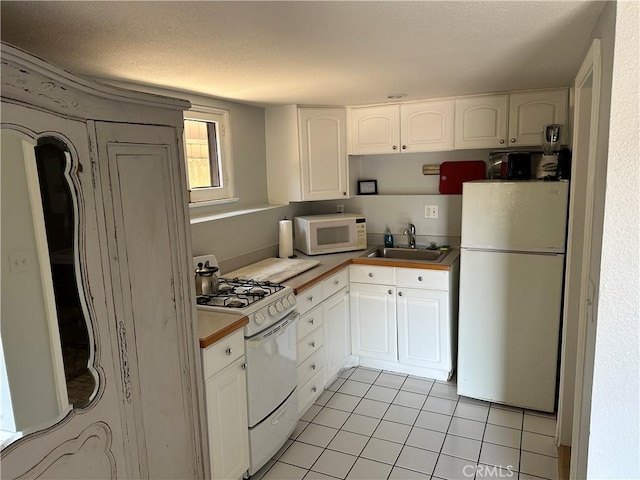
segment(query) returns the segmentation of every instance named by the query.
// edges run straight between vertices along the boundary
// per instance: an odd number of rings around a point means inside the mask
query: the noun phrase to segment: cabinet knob
[[[423,281],[423,277],[421,276],[419,276],[418,279],[418,281],[422,282]]]
[[[398,294],[399,296],[403,296],[403,292],[398,292]]]
[[[313,301],[313,296],[308,296],[307,299],[310,303],[311,302]]]
[[[334,283],[336,285],[340,284],[339,283],[339,280],[335,280]]]
[[[318,392],[317,391],[317,389],[314,385],[314,387],[312,387],[311,391],[314,393]]]
[[[506,143],[505,142],[504,138],[503,140],[502,138],[499,143],[502,144]]]
[[[407,146],[406,145],[402,145],[402,149],[405,150],[406,150]]]
[[[241,366],[241,367],[243,370],[247,370],[247,363],[243,363]]]
[[[395,145],[393,145],[392,148],[394,151],[397,150],[398,147]]]
[[[225,352],[227,355],[231,355],[233,352],[234,351],[230,348],[227,348],[225,351]]]
[[[310,344],[311,348],[315,348],[315,342],[311,342]]]
[[[314,323],[314,319],[313,318],[309,320],[309,322],[312,326]]]
[[[311,370],[315,370],[316,369],[316,365],[314,364],[311,365]]]
[[[515,138],[511,138],[511,142],[514,143],[516,142],[516,139]]]
[[[373,278],[373,273],[369,272],[371,273],[368,273],[368,276],[371,278]]]
[[[347,194],[347,192],[342,192],[343,196],[346,196]]]
[[[388,295],[389,293],[391,295],[393,292],[390,288],[388,291]]]

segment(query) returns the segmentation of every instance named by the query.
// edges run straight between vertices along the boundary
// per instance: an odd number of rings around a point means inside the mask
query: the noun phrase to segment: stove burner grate
[[[213,294],[204,295],[197,297],[196,301],[198,305],[213,306],[235,308],[244,308],[272,294],[285,288],[283,285],[270,282],[260,282],[252,280],[230,279],[221,278],[219,281],[219,288],[217,292]]]

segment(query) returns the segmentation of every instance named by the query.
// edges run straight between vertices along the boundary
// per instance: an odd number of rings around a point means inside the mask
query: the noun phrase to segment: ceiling
[[[390,94],[408,94],[404,99],[424,98],[571,85],[604,2],[578,1],[317,1],[306,2],[224,1],[69,1],[33,2],[1,0],[1,39],[71,71],[86,76],[166,87],[254,104],[349,105],[385,102]]]

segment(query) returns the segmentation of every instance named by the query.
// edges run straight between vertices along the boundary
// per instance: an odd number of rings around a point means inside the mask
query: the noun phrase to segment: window
[[[194,203],[230,199],[233,195],[230,143],[227,111],[200,107],[196,109],[185,112],[184,131],[184,143],[189,193],[189,202]]]

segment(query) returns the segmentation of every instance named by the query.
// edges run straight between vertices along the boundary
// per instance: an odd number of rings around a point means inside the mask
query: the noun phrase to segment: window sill
[[[273,209],[280,208],[287,205],[261,205],[253,207],[236,210],[220,212],[211,211],[213,207],[223,204],[234,203],[240,200],[237,198],[218,200],[189,205],[190,219],[190,225],[227,218],[249,214]]]

